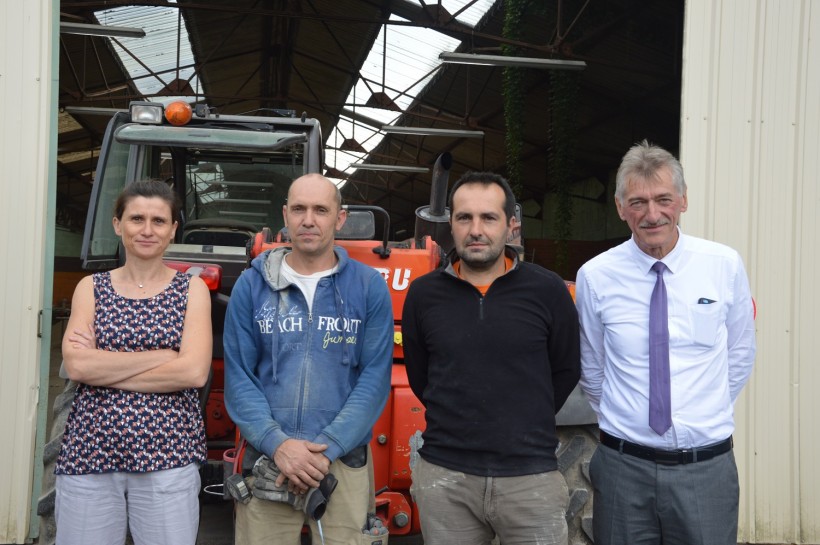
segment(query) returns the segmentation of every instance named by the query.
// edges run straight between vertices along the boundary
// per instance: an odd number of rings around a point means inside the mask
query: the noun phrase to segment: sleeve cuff
[[[343,447],[338,444],[325,434],[323,433],[315,438],[314,442],[320,444],[325,444],[329,447],[322,453],[332,462],[333,462],[345,453]]]
[[[280,430],[274,430],[266,436],[258,447],[261,453],[272,458],[275,452],[282,443],[290,437]]]

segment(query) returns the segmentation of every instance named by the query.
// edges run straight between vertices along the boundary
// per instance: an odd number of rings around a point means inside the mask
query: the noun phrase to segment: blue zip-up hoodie
[[[242,273],[233,289],[227,311],[224,333],[225,379],[225,399],[228,412],[246,440],[260,452],[271,457],[282,442],[291,437],[329,445],[324,453],[331,461],[370,441],[372,427],[380,415],[389,394],[393,344],[393,317],[390,297],[385,281],[377,271],[350,258],[342,247],[335,246],[338,259],[337,271],[319,281],[311,310],[300,289],[281,277],[281,263],[290,248],[280,248],[264,252],[252,261],[251,267]]]

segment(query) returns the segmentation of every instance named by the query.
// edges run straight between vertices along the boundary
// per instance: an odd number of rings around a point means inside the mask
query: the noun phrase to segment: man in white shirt
[[[629,149],[617,172],[615,197],[618,214],[632,229],[631,239],[587,262],[577,273],[576,298],[581,328],[582,376],[580,383],[598,417],[602,440],[591,461],[589,470],[595,491],[593,527],[596,545],[643,544],[736,545],[739,489],[732,448],[733,404],[752,372],[755,353],[754,308],[746,273],[740,255],[728,246],[682,234],[677,224],[681,213],[687,210],[686,186],[681,165],[670,153],[645,141]]]

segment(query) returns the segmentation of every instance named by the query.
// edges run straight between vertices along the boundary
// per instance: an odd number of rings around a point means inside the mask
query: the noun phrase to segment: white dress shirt
[[[582,375],[580,383],[598,417],[600,429],[620,438],[653,448],[674,449],[700,447],[724,440],[734,432],[733,404],[752,372],[755,353],[754,309],[747,277],[741,258],[735,250],[721,244],[684,235],[681,231],[675,248],[661,260],[669,268],[663,275],[667,290],[669,327],[672,427],[661,437],[648,426],[649,369],[648,360],[648,326],[650,299],[657,277],[650,267],[658,260],[643,252],[632,239],[590,260],[577,273],[576,300],[581,328]]]

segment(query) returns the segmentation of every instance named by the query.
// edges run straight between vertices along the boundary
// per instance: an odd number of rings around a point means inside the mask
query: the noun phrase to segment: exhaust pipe
[[[449,172],[453,162],[452,155],[448,152],[440,154],[434,165],[431,183],[431,198],[430,205],[419,207],[416,211],[416,219],[414,239],[417,248],[422,248],[425,236],[430,236],[447,254],[454,246],[452,235],[449,223],[450,213],[446,206]]]

